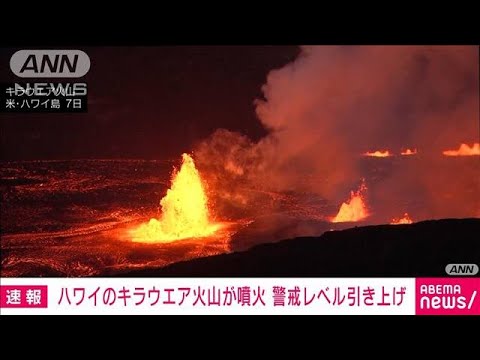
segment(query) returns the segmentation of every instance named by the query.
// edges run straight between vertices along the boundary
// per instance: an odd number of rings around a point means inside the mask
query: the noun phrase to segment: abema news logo
[[[480,315],[480,278],[416,278],[416,315]]]

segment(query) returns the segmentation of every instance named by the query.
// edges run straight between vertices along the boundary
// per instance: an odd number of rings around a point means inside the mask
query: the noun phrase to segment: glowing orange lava
[[[355,222],[360,221],[369,216],[367,208],[364,198],[364,192],[368,189],[363,181],[359,189],[355,192],[351,191],[350,195],[350,199],[346,202],[342,203],[338,213],[331,221],[335,223],[340,222]]]
[[[208,201],[202,180],[191,156],[187,154],[183,154],[181,167],[179,171],[174,171],[170,188],[160,202],[162,209],[162,215],[160,219],[153,218],[147,223],[141,225],[132,231],[132,240],[137,242],[158,243],[164,243],[189,238],[194,238],[210,236],[223,226],[221,223],[216,223],[211,221],[208,205]]]
[[[462,143],[459,148],[458,150],[449,150],[443,151],[443,155],[448,156],[469,156],[480,155],[480,143],[474,143],[471,148],[469,145]]]
[[[412,150],[408,148],[406,150],[401,152],[401,155],[404,156],[409,156],[417,154],[417,149],[414,149]]]
[[[388,150],[382,151],[376,150],[378,151],[370,152],[366,152],[362,154],[363,156],[376,157],[389,157],[394,155]]]
[[[389,223],[395,225],[402,224],[412,224],[413,222],[413,221],[410,217],[408,213],[404,213],[403,217],[401,218],[396,218],[392,219],[391,223]]]

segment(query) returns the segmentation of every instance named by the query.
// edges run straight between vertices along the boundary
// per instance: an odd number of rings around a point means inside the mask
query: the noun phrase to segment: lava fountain
[[[480,143],[474,143],[471,148],[468,144],[462,143],[459,148],[458,150],[449,150],[443,151],[443,155],[448,156],[469,156],[480,155]]]
[[[339,222],[355,222],[360,221],[368,217],[368,210],[365,202],[364,195],[365,191],[366,193],[367,187],[363,181],[359,188],[356,192],[351,191],[350,195],[350,199],[343,203],[342,204],[336,216],[330,221],[336,223]]]
[[[408,213],[404,213],[403,217],[401,218],[396,218],[392,219],[391,223],[389,223],[393,225],[404,224],[412,224],[413,222],[413,221],[410,217]]]
[[[376,150],[378,151],[370,152],[366,152],[362,154],[362,156],[375,157],[389,157],[394,155],[388,150],[382,151]]]
[[[401,152],[402,157],[403,156],[407,156],[416,155],[417,153],[417,149],[412,149],[414,150],[407,148],[406,150]]]
[[[216,223],[211,220],[208,204],[208,200],[203,182],[191,156],[184,153],[182,156],[182,164],[179,171],[174,170],[170,187],[165,195],[160,202],[162,209],[162,215],[160,219],[153,218],[147,223],[142,224],[131,232],[132,237],[134,242],[159,243],[165,243],[190,238],[208,237],[214,235],[216,231],[222,227],[222,223]]]

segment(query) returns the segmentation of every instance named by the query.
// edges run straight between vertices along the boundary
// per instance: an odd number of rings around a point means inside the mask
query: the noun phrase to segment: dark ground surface
[[[158,269],[147,269],[131,272],[121,276],[144,277],[160,277],[164,276],[193,277],[324,277],[332,276],[341,277],[363,277],[367,276],[386,277],[416,277],[445,276],[445,266],[450,263],[471,263],[480,264],[480,219],[442,219],[444,220],[426,221],[409,225],[382,225],[361,227],[338,231],[327,232],[319,237],[302,237],[269,244],[258,245],[247,251],[201,258],[174,264]]]

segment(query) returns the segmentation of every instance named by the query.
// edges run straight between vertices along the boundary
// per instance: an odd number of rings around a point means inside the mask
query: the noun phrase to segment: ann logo
[[[36,55],[30,54],[25,61],[19,73],[23,73],[27,70],[31,70],[35,73],[44,73],[47,66],[51,73],[63,74],[67,69],[70,73],[74,73],[76,71],[78,60],[79,55],[76,53],[73,57],[72,61],[67,54],[55,54],[53,61],[49,54],[43,54],[40,59],[40,66],[39,66]]]
[[[475,275],[479,272],[479,267],[475,264],[448,264],[445,269],[445,270],[448,275],[457,276],[468,276]]]
[[[90,60],[88,56],[85,52],[78,50],[20,50],[13,54],[10,60],[10,66],[13,73],[19,77],[28,78],[76,78],[84,76],[88,71],[90,67]]]

